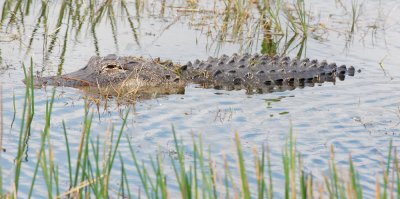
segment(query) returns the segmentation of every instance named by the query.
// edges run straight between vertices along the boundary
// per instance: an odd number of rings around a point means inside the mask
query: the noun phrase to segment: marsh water
[[[90,107],[94,115],[92,127],[93,139],[105,137],[107,128],[113,124],[117,130],[121,123],[123,114],[130,109],[125,133],[132,142],[140,159],[149,164],[149,156],[158,153],[168,156],[173,150],[172,125],[187,148],[189,155],[192,138],[201,137],[218,165],[223,165],[222,156],[234,152],[234,134],[239,133],[249,165],[253,165],[252,150],[267,144],[270,150],[274,180],[283,183],[282,168],[282,150],[291,127],[297,142],[297,149],[301,154],[305,169],[313,174],[317,180],[323,180],[323,174],[327,172],[331,145],[335,147],[336,160],[341,168],[339,172],[345,172],[350,153],[360,174],[360,179],[367,197],[372,197],[375,186],[376,175],[383,170],[382,162],[387,158],[389,141],[393,140],[393,146],[399,146],[400,102],[400,43],[400,14],[397,0],[325,1],[310,0],[305,3],[310,27],[307,32],[307,40],[300,34],[293,37],[283,17],[282,24],[284,35],[274,34],[270,40],[274,45],[265,45],[265,32],[258,24],[258,11],[254,7],[248,20],[237,30],[235,20],[228,21],[224,30],[224,3],[219,1],[199,1],[197,5],[187,5],[189,1],[129,1],[123,6],[117,3],[101,17],[94,28],[84,21],[80,31],[76,30],[78,26],[65,17],[58,29],[57,24],[61,3],[50,2],[46,11],[48,17],[38,22],[42,7],[41,1],[33,1],[29,12],[9,23],[11,18],[5,19],[0,30],[0,77],[3,101],[3,126],[1,164],[4,186],[12,183],[15,156],[16,157],[25,91],[23,65],[28,65],[32,57],[35,74],[52,75],[71,72],[85,66],[91,56],[113,54],[142,56],[150,58],[159,57],[181,63],[220,55],[246,52],[296,55],[354,66],[359,73],[342,81],[331,82],[289,91],[249,95],[244,91],[228,91],[202,88],[197,85],[187,85],[184,94],[164,96],[152,99],[140,100],[133,105],[119,104],[113,99],[100,100],[97,107],[93,102]],[[66,124],[72,156],[77,153],[83,120],[85,102],[93,98],[80,89],[57,87],[54,101],[50,132],[55,161],[59,166],[60,184],[66,186],[67,173],[66,154],[62,122]],[[34,171],[43,129],[46,103],[52,93],[52,87],[35,89],[35,114],[22,169],[19,197],[23,198],[30,186],[30,177]],[[140,182],[133,164],[127,160],[126,166],[131,184],[139,186]],[[34,196],[39,198],[46,194],[44,181],[36,184]],[[123,156],[129,151],[126,141],[122,141],[119,150]],[[352,7],[358,8],[353,30]],[[174,175],[171,166],[166,166],[167,175]],[[283,187],[276,186],[274,190],[279,197]],[[230,165],[235,165],[235,158],[229,158]],[[171,189],[177,191],[178,187],[170,183]],[[119,178],[115,178],[115,184],[119,184]],[[4,5],[4,0],[0,0],[0,5]],[[186,155],[189,162],[192,156]],[[254,179],[250,179],[251,184],[255,183]],[[287,9],[292,7],[288,2]]]

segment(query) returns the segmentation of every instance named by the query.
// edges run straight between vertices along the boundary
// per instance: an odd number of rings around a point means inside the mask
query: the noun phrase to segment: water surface
[[[381,162],[387,157],[389,140],[393,140],[394,146],[399,146],[400,102],[400,61],[396,58],[400,51],[399,41],[400,17],[396,0],[378,1],[369,0],[363,1],[354,33],[351,33],[351,4],[342,5],[337,1],[320,1],[312,0],[306,2],[311,18],[310,23],[315,29],[310,29],[302,57],[316,58],[354,66],[362,72],[343,81],[288,91],[262,94],[248,95],[243,91],[227,91],[201,88],[197,85],[188,85],[183,95],[171,95],[153,99],[140,101],[133,106],[119,106],[111,99],[106,109],[103,102],[98,109],[93,105],[93,138],[105,136],[105,129],[112,124],[118,129],[124,112],[131,108],[126,131],[137,150],[139,158],[148,163],[148,156],[159,152],[167,154],[173,148],[171,126],[173,125],[189,150],[193,137],[202,137],[206,146],[210,146],[218,165],[222,165],[219,157],[234,151],[233,139],[235,132],[239,134],[247,154],[250,158],[252,148],[259,148],[264,144],[268,145],[271,153],[272,169],[277,182],[283,181],[281,161],[281,152],[291,126],[297,141],[297,149],[301,152],[306,170],[310,171],[320,180],[324,179],[320,174],[328,171],[329,148],[332,144],[335,148],[337,162],[345,170],[350,152],[358,170],[362,176],[361,183],[365,187],[366,197],[374,195],[376,174],[382,171]],[[229,32],[225,40],[218,42],[218,28],[221,24],[220,16],[212,17],[214,9],[220,11],[225,7],[218,1],[215,9],[213,1],[201,1],[196,8],[205,12],[184,12],[180,10],[186,2],[176,1],[169,3],[164,7],[157,1],[144,2],[137,12],[134,1],[127,4],[134,27],[133,31],[125,13],[115,12],[117,31],[113,32],[110,20],[105,16],[95,28],[95,34],[86,24],[78,35],[73,29],[67,30],[67,24],[63,23],[52,48],[50,44],[60,4],[52,3],[49,10],[49,31],[41,27],[33,34],[40,7],[40,2],[35,2],[33,12],[24,17],[24,25],[9,26],[5,23],[0,31],[0,77],[3,88],[4,114],[3,146],[7,151],[1,154],[1,166],[4,172],[3,184],[11,184],[13,164],[17,151],[19,126],[21,119],[25,88],[22,82],[23,76],[22,63],[28,64],[31,56],[34,64],[34,70],[45,75],[54,75],[62,64],[62,73],[71,72],[85,66],[90,57],[97,54],[104,56],[111,53],[122,55],[136,55],[150,58],[159,57],[183,63],[188,61],[226,54],[249,52],[254,53],[262,51],[262,32],[253,29],[250,21],[239,41]],[[78,89],[57,87],[52,116],[51,137],[56,162],[60,165],[60,184],[67,182],[67,170],[65,145],[61,121],[66,123],[72,154],[76,154],[81,132],[86,94]],[[35,89],[36,111],[22,172],[21,198],[30,185],[29,179],[33,172],[37,153],[41,142],[40,133],[43,129],[46,102],[51,95],[52,87]],[[129,179],[136,184],[140,184],[134,166],[127,160],[127,169],[133,172]],[[34,195],[38,197],[46,194],[44,183],[38,183]],[[122,154],[129,154],[128,144],[124,140],[119,149]],[[294,45],[287,53],[293,57],[298,53],[299,48]],[[13,123],[13,94],[16,99],[16,117]],[[168,166],[166,175],[174,175]],[[282,192],[283,187],[275,187],[277,192]],[[235,159],[231,158],[230,164],[235,166]],[[30,38],[33,44],[28,50]],[[67,34],[66,47],[63,42]],[[179,190],[171,184],[172,190]],[[283,52],[281,46],[277,52]],[[252,158],[247,164],[252,165]]]

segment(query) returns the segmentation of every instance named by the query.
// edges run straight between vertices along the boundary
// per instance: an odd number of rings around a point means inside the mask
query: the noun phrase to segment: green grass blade
[[[236,132],[235,137],[235,142],[237,151],[238,163],[238,168],[240,173],[240,177],[242,186],[242,190],[243,198],[248,199],[250,199],[251,198],[249,186],[247,177],[246,170],[244,163],[243,151],[242,150],[241,145],[238,134]]]

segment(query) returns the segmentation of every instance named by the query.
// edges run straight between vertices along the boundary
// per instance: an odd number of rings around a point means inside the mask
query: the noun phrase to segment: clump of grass
[[[222,16],[221,22],[221,26],[217,25],[212,27],[217,27],[218,34],[217,40],[220,41],[238,42],[242,44],[240,50],[248,50],[258,43],[254,38],[261,39],[261,53],[270,55],[283,54],[288,53],[288,49],[292,48],[299,49],[299,52],[303,51],[303,45],[299,45],[295,42],[285,43],[289,38],[302,41],[306,40],[308,36],[310,27],[310,14],[303,0],[294,0],[290,1],[276,0],[237,1],[231,0],[225,1],[225,9]],[[298,53],[301,57],[302,53]]]

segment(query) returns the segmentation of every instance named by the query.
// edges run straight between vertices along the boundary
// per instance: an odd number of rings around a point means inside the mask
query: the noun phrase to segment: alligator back
[[[261,93],[293,89],[297,87],[312,86],[316,83],[322,83],[326,81],[331,82],[335,82],[337,76],[340,80],[344,80],[345,75],[354,76],[355,70],[353,66],[347,67],[343,65],[339,67],[334,63],[329,64],[325,61],[311,60],[307,58],[300,60],[296,58],[292,59],[288,57],[278,56],[273,57],[255,54],[255,55],[246,54],[240,55],[235,54],[231,56],[223,55],[218,58],[211,57],[206,61],[197,60],[193,62],[190,62],[182,67],[193,83],[201,84],[206,87],[214,87],[212,88],[231,90],[246,89],[248,93],[256,92]]]

